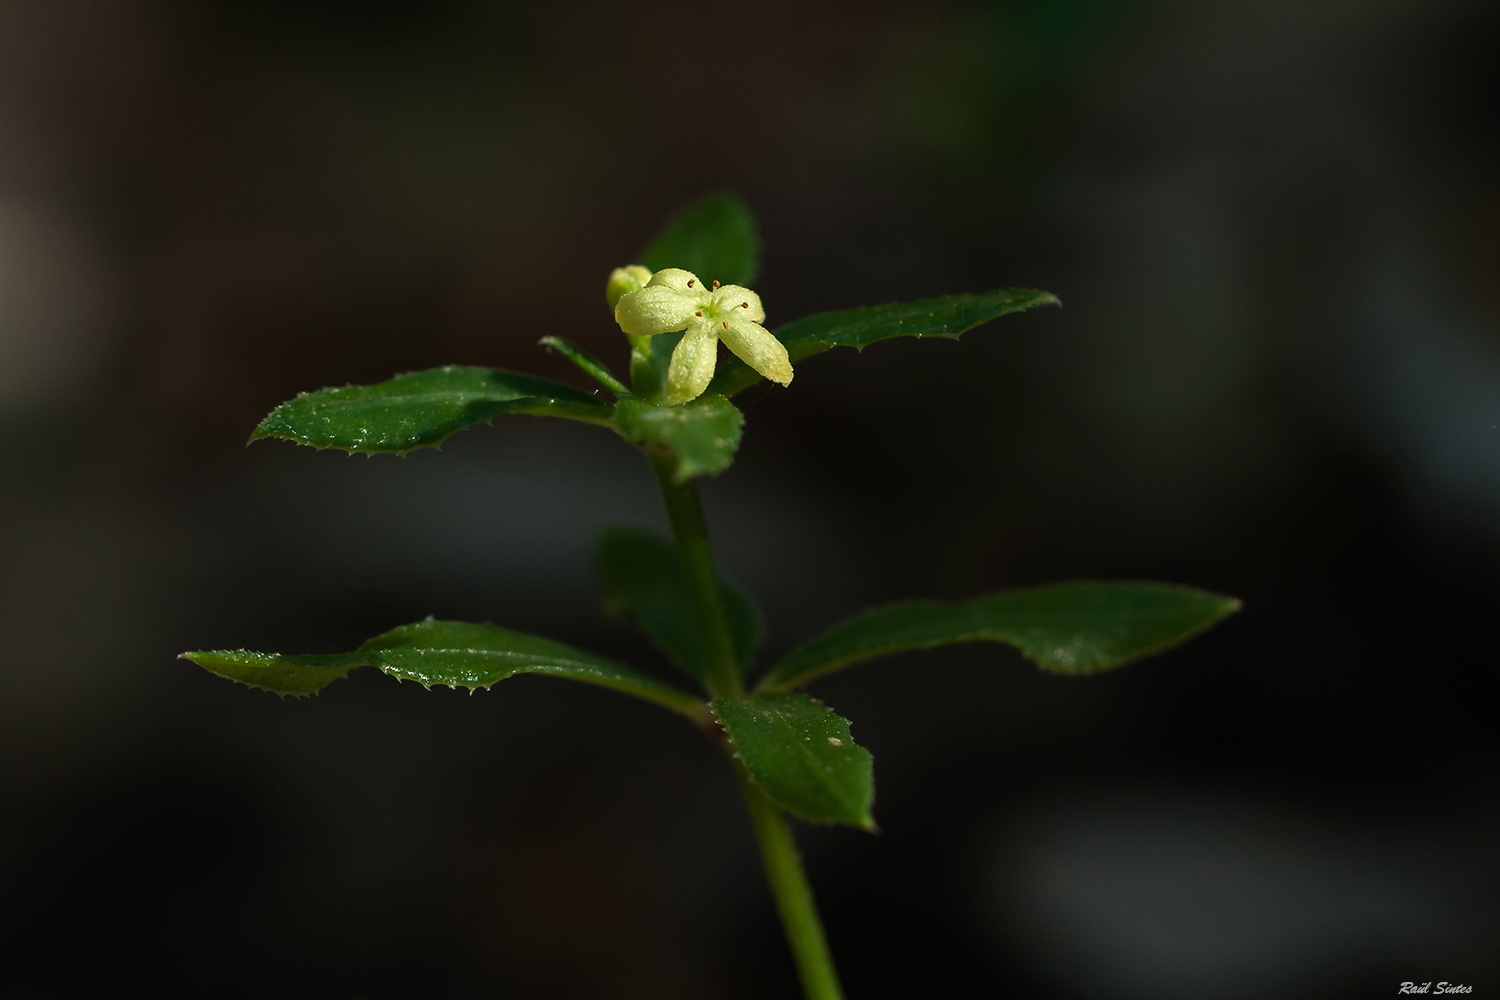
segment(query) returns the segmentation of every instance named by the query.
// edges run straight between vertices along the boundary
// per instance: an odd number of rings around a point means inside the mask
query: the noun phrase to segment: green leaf
[[[746,766],[753,782],[780,806],[799,817],[816,822],[837,822],[872,830],[875,824],[870,812],[874,797],[872,756],[853,742],[847,721],[811,697],[797,692],[768,692],[745,699],[720,698],[709,703],[737,754]]]
[[[588,352],[564,338],[553,336],[547,336],[538,341],[540,345],[556,350],[583,372],[613,394],[618,398],[631,395],[630,389],[614,375],[605,364]]]
[[[547,639],[493,625],[429,620],[396,628],[364,643],[356,652],[346,654],[290,655],[256,653],[244,650],[189,652],[182,656],[223,677],[282,694],[300,695],[313,693],[360,665],[374,666],[391,676],[432,686],[483,688],[520,673],[543,674],[607,687],[648,700],[701,722],[704,706],[701,699],[624,666]]]
[[[734,195],[719,194],[706,197],[687,206],[671,218],[663,232],[642,251],[642,264],[653,271],[674,267],[691,271],[705,281],[749,285],[758,273],[760,244],[756,223],[748,207]]]
[[[668,539],[645,529],[611,527],[600,537],[596,550],[596,563],[604,587],[607,607],[612,611],[631,615],[650,639],[679,668],[704,685],[710,670],[686,579],[675,545]],[[736,586],[721,580],[721,591],[735,653],[742,675],[749,669],[763,637],[762,617],[752,598]]]
[[[984,293],[947,296],[906,303],[897,303],[810,315],[785,325],[773,332],[787,348],[793,364],[840,345],[861,350],[876,342],[901,337],[958,339],[963,333],[1000,316],[1044,305],[1060,304],[1053,294],[1031,289],[1003,289]],[[761,380],[761,376],[735,356],[721,362],[708,391],[731,396]]]
[[[722,396],[706,394],[686,404],[674,407],[659,407],[637,399],[622,399],[615,408],[615,426],[624,438],[650,452],[671,455],[676,461],[675,480],[680,483],[697,476],[718,473],[730,465],[740,442],[744,416],[736,407]]]
[[[505,412],[568,418],[607,426],[612,419],[609,405],[587,393],[548,379],[484,367],[447,366],[398,376],[376,385],[327,388],[301,395],[275,408],[258,426],[250,439],[277,438],[317,448],[334,448],[357,453],[405,453],[418,448],[436,446],[456,432]]]
[[[1082,581],[998,592],[955,604],[917,600],[869,610],[841,623],[797,649],[776,665],[760,686],[764,689],[786,689],[861,661],[904,651],[964,642],[991,641],[1012,645],[1044,670],[1068,674],[1086,674],[1121,665],[1180,644],[1240,609],[1238,599],[1181,586],[1157,583]]]
[[[179,658],[190,660],[214,674],[258,688],[284,695],[302,696],[314,693],[358,667],[369,664],[369,660],[358,653],[285,656],[239,649],[235,650],[194,651],[181,654]]]

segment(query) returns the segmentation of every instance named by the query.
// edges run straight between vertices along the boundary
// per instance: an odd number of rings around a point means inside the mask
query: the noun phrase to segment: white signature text
[[[1451,984],[1447,982],[1416,984],[1412,982],[1402,982],[1397,993],[1404,994],[1443,994],[1472,993],[1472,987],[1458,984]]]

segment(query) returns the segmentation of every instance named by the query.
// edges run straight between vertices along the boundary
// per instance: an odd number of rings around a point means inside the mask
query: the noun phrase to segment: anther
[[[716,279],[713,283],[713,289],[717,290],[720,286],[720,282]]]
[[[723,324],[724,329],[728,330],[729,326],[728,321],[724,321]]]
[[[747,309],[750,307],[749,306],[748,302],[743,302],[742,307]]]
[[[690,279],[687,283],[687,287],[692,288],[695,283],[695,279]]]
[[[696,317],[701,317],[703,316],[703,312],[701,311],[696,311],[695,314]]]

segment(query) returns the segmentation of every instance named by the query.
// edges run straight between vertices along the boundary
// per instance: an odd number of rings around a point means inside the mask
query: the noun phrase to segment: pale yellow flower
[[[788,386],[794,375],[786,348],[761,324],[766,317],[757,293],[738,285],[705,287],[695,274],[682,269],[670,268],[656,272],[645,286],[622,295],[615,308],[615,319],[625,333],[635,336],[651,336],[682,330],[686,331],[671,357],[663,403],[674,406],[694,399],[706,389],[715,371],[718,341],[722,340],[733,353],[765,378]]]

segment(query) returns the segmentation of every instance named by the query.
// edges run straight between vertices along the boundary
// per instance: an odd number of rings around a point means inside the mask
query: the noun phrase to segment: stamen
[[[713,283],[713,289],[716,290],[720,287],[720,283],[717,279]]]
[[[724,321],[723,324],[724,329],[728,330],[729,326],[728,321]]]
[[[695,279],[690,279],[687,283],[687,287],[692,288],[695,283]]]
[[[748,302],[743,302],[742,307],[747,309],[750,307],[749,306]]]

